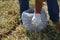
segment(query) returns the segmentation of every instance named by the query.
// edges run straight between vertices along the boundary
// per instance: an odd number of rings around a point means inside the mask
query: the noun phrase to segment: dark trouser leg
[[[23,10],[24,11],[28,9],[29,9],[29,0],[19,0],[20,10],[20,20],[21,18]],[[21,23],[23,23],[21,19],[20,22]]]
[[[48,9],[50,17],[50,19],[54,22],[59,22],[59,8],[57,0],[47,0]]]

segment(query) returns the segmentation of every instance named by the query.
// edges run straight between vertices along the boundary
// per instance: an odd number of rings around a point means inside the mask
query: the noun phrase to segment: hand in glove
[[[32,18],[32,25],[38,26],[41,21],[41,14],[34,14]]]

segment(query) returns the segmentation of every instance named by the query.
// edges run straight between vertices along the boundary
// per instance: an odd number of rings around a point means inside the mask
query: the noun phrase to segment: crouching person
[[[48,10],[50,18],[56,25],[57,29],[60,29],[60,25],[59,18],[59,8],[57,0],[47,0]],[[32,18],[32,23],[37,25],[37,24],[41,23],[37,21],[40,21],[37,19],[39,19],[38,15],[43,14],[41,13],[42,5],[43,0],[37,0],[35,1],[36,3],[36,7],[34,11],[34,16]],[[19,0],[21,10],[20,8],[20,17],[22,14],[22,12],[28,9],[29,9],[29,0]],[[21,21],[22,21],[22,20],[21,19]]]

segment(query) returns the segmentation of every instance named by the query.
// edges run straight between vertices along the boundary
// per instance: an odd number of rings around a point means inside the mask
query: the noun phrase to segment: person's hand
[[[34,14],[32,18],[32,25],[38,26],[39,24],[40,22],[41,24],[41,14]]]

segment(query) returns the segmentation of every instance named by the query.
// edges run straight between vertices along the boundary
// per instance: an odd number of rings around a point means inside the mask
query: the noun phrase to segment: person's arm
[[[35,7],[34,14],[32,18],[32,24],[36,26],[38,26],[40,23],[41,18],[41,14],[42,4],[42,0],[35,0]]]
[[[40,14],[42,7],[42,0],[35,0],[35,14]]]

